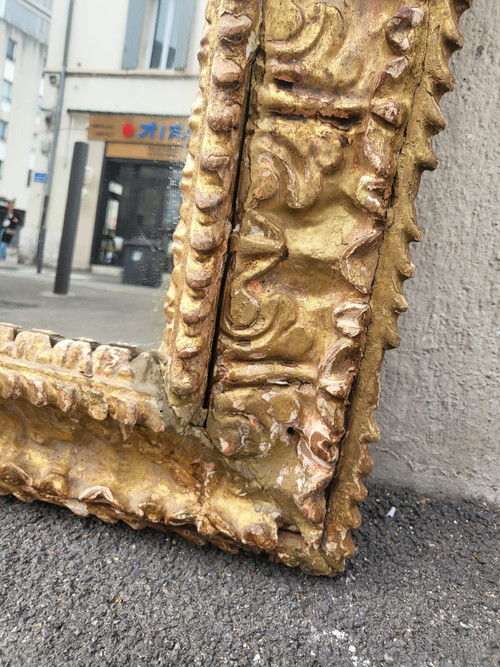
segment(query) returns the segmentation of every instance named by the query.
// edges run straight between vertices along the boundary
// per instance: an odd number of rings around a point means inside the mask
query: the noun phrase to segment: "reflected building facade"
[[[42,110],[42,103],[45,82],[43,72],[47,56],[53,0],[0,0],[0,71],[2,75],[0,109],[0,206],[6,205],[8,199],[15,199],[16,212],[23,223],[31,206],[37,207],[35,202],[31,202],[37,150],[41,154],[47,150],[45,116]],[[20,235],[16,235],[12,247],[16,246]]]
[[[56,264],[64,216],[74,142],[89,142],[89,156],[80,212],[73,264],[73,268],[120,274],[127,259],[127,249],[144,245],[162,257],[162,270],[170,270],[172,235],[178,219],[180,204],[180,179],[189,141],[188,118],[198,86],[197,52],[204,19],[205,0],[73,0],[72,19],[68,24],[70,0],[55,0],[45,76],[47,82],[43,108],[56,109],[58,94],[63,98],[46,225],[44,265]],[[40,203],[36,214],[28,216],[21,240],[22,260],[32,261],[36,248],[44,184],[38,184]],[[43,156],[39,155],[39,170],[44,171]],[[64,47],[66,36],[68,46],[65,64]]]

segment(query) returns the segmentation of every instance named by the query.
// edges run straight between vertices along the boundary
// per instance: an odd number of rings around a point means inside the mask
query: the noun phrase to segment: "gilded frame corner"
[[[368,444],[379,438],[374,416],[379,394],[379,374],[385,350],[398,346],[397,317],[406,307],[402,284],[414,271],[407,246],[421,237],[413,208],[422,170],[436,167],[430,138],[445,126],[438,99],[453,86],[447,60],[462,41],[457,19],[471,3],[466,0],[386,0],[381,4],[358,0],[209,0],[200,55],[200,90],[192,112],[190,149],[182,180],[183,205],[175,239],[175,266],[165,308],[167,324],[159,353],[145,353],[131,345],[101,345],[91,340],[70,340],[47,331],[26,331],[9,324],[0,325],[0,494],[13,494],[24,502],[38,499],[63,505],[80,515],[94,514],[109,522],[123,520],[133,527],[166,527],[200,544],[211,542],[231,552],[245,548],[313,574],[335,575],[355,549],[349,532],[361,523],[357,505],[367,494],[362,479],[372,470]]]

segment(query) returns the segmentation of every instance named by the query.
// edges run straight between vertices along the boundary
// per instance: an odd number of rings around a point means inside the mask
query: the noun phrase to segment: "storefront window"
[[[171,239],[178,220],[181,201],[180,190],[180,178],[182,170],[182,163],[152,163],[106,158],[104,168],[94,236],[93,264],[123,266],[126,246],[134,244],[145,244],[161,255],[161,270],[171,270]]]

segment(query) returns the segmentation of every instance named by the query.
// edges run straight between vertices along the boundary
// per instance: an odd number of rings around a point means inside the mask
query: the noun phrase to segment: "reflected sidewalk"
[[[146,350],[159,347],[164,324],[163,303],[165,293],[170,281],[170,274],[165,274],[163,284],[160,288],[123,284],[119,276],[76,271],[72,273],[69,294],[63,296],[53,294],[55,269],[45,269],[38,275],[34,266],[18,264],[8,260],[0,263],[0,321],[12,323],[27,328],[48,329],[68,337],[88,337],[103,343],[124,342],[136,344]]]

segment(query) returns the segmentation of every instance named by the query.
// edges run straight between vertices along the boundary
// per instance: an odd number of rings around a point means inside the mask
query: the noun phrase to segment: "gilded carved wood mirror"
[[[0,492],[27,501],[38,499],[62,505],[81,515],[94,514],[106,521],[123,520],[133,527],[166,527],[200,544],[211,542],[233,553],[240,548],[268,553],[271,558],[314,574],[335,575],[355,549],[349,532],[361,523],[357,505],[366,495],[363,479],[372,469],[368,445],[379,438],[374,416],[379,394],[379,374],[385,350],[398,346],[397,317],[406,307],[402,283],[414,273],[408,245],[421,237],[413,207],[422,171],[436,167],[430,138],[445,126],[438,99],[453,86],[447,59],[462,43],[457,19],[471,3],[465,0],[249,0],[209,0],[200,54],[200,90],[193,108],[189,152],[182,176],[182,208],[173,244],[174,268],[165,306],[166,326],[160,350],[146,354],[132,344],[101,345],[94,341],[68,339],[46,330],[24,330],[8,323],[0,326]]]

